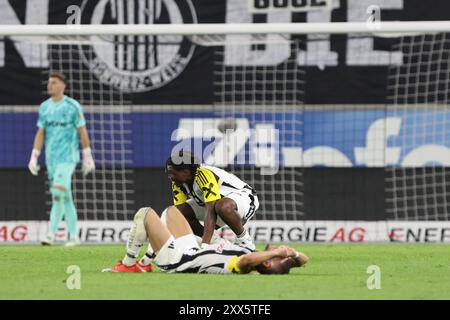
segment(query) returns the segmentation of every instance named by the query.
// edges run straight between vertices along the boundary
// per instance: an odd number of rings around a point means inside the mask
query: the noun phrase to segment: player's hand
[[[32,152],[28,166],[29,169],[32,174],[36,176],[38,175],[40,168],[39,164],[38,163],[38,158],[40,154],[40,150],[36,149],[33,149]]]
[[[90,173],[95,171],[95,164],[93,158],[92,153],[90,148],[86,148],[82,150],[83,159],[82,168],[83,177],[89,174]]]
[[[296,264],[295,266],[297,267],[301,267],[305,265],[308,261],[309,259],[310,258],[303,253],[301,252],[296,252],[296,256],[294,257],[293,258]]]
[[[297,257],[298,253],[296,250],[290,247],[286,247],[287,253],[287,257],[291,257],[293,258]]]
[[[295,257],[297,254],[297,252],[293,249],[289,247],[285,246],[280,246],[276,249],[275,249],[278,256],[285,258],[291,257]]]

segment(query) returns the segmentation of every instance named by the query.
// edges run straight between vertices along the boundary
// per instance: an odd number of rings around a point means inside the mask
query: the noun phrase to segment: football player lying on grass
[[[124,259],[111,268],[102,270],[106,272],[151,272],[151,264],[143,265],[142,260],[137,263],[137,257],[143,244],[149,241],[154,253],[153,257],[146,257],[147,262],[152,260],[162,271],[169,272],[211,273],[220,274],[238,273],[245,274],[255,271],[261,274],[286,274],[294,267],[300,267],[306,264],[309,258],[304,254],[286,246],[275,247],[267,244],[265,251],[256,252],[244,247],[227,242],[212,244],[200,248],[188,222],[176,207],[170,207],[165,216],[160,218],[152,208],[141,208],[135,215],[127,244],[127,252]]]

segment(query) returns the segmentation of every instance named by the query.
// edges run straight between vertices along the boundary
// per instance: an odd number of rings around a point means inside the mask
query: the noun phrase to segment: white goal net
[[[450,150],[444,146],[450,142],[450,106],[450,33],[436,33],[402,37],[395,49],[403,53],[403,64],[399,66],[392,66],[389,71],[389,77],[388,88],[389,92],[387,113],[391,116],[406,119],[396,139],[402,151],[407,155],[400,166],[388,167],[386,171],[387,210],[391,219],[398,220],[450,220]]]
[[[300,158],[296,159],[293,164],[289,163],[290,158],[298,157],[303,143],[303,118],[304,70],[299,67],[296,56],[299,51],[298,41],[277,42],[277,38],[270,40],[265,37],[228,36],[228,46],[216,48],[214,79],[215,110],[218,117],[222,118],[225,126],[235,119],[241,119],[235,124],[237,131],[230,130],[223,139],[228,139],[228,154],[224,154],[229,169],[256,189],[260,203],[260,209],[254,219],[259,220],[300,220],[303,216],[303,182]],[[258,60],[258,46],[264,47],[268,40],[272,45],[289,46],[291,56],[278,65],[249,65],[245,62]],[[243,147],[235,158],[236,150],[229,149]],[[276,51],[269,53],[276,56]],[[250,141],[245,147],[245,140]],[[257,50],[248,50],[252,47]]]
[[[194,127],[202,117],[214,121],[212,138],[216,138],[210,164],[226,168],[254,187],[260,199],[260,208],[255,220],[312,221],[331,220],[339,222],[352,221],[449,220],[450,194],[449,186],[450,172],[450,119],[448,103],[450,88],[450,51],[449,24],[387,23],[378,29],[369,29],[366,24],[324,24],[316,23],[243,25],[127,25],[114,30],[106,25],[85,25],[74,28],[47,30],[49,71],[62,71],[69,79],[68,94],[83,104],[98,171],[84,179],[78,169],[74,181],[74,196],[80,218],[86,220],[128,220],[136,209],[133,202],[133,107],[124,87],[107,85],[98,78],[109,76],[94,65],[86,69],[86,63],[95,63],[94,48],[123,69],[139,72],[143,68],[171,62],[161,52],[177,56],[171,46],[189,43],[189,55],[200,47],[215,58],[211,78],[214,96],[211,105],[189,106],[140,106],[148,119],[159,121],[176,118]],[[347,104],[303,104],[308,90],[339,90],[339,82],[330,88],[308,88],[307,67],[326,78],[328,69],[338,65],[340,58],[327,41],[333,37],[345,37],[346,62],[357,69],[383,65],[386,72],[386,103],[375,105],[353,103]],[[153,137],[143,137],[141,141],[158,141],[159,145],[153,149],[149,146],[149,153],[158,152],[158,158],[165,159],[170,153],[163,143],[174,144],[169,135],[163,136],[159,132]],[[359,181],[358,170],[383,172],[373,180]],[[269,51],[264,48],[269,43],[289,53],[282,60],[266,56],[279,54],[276,50]],[[151,49],[154,42],[170,48],[158,52]],[[35,34],[30,30],[28,35],[32,42],[34,36],[43,36],[43,31]],[[369,203],[386,204],[375,208]],[[372,183],[381,183],[374,187],[364,187]],[[262,61],[279,61],[275,63],[257,63]],[[360,88],[355,84],[355,98]],[[354,188],[353,181],[364,188]],[[327,195],[322,197],[322,188],[326,189]],[[205,138],[202,132],[197,138]]]

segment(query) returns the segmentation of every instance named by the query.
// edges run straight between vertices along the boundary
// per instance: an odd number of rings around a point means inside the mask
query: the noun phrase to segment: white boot
[[[65,245],[65,247],[72,247],[80,245],[81,243],[77,235],[73,236],[70,236],[69,240]]]
[[[256,247],[249,233],[245,230],[242,234],[237,236],[235,241],[235,245],[236,244],[240,246],[245,247],[253,251],[255,251]]]
[[[55,234],[51,232],[48,232],[46,236],[42,239],[41,240],[41,244],[44,245],[53,245],[55,240]]]
[[[235,245],[236,244],[240,246],[245,247],[253,251],[255,251],[256,247],[252,240],[253,239],[236,239]]]

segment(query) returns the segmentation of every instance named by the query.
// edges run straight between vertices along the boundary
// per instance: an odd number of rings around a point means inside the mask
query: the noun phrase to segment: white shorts
[[[250,193],[244,192],[232,192],[224,197],[234,200],[237,206],[237,210],[240,217],[243,225],[249,220],[253,217],[256,211],[259,207],[259,202],[257,196]],[[187,202],[190,205],[199,221],[204,221],[206,213],[206,208],[198,204],[192,199],[188,199]],[[227,224],[218,216],[216,223],[220,228]]]
[[[198,250],[199,248],[195,235],[191,234],[186,235],[175,239],[172,235],[169,238],[156,255],[153,261],[159,266],[170,265],[178,263],[183,255],[191,251]]]

